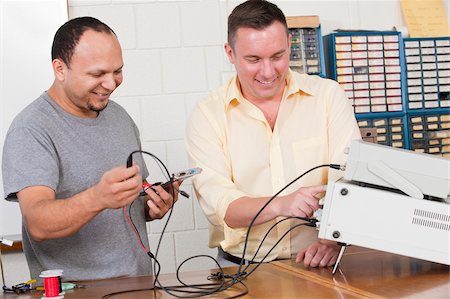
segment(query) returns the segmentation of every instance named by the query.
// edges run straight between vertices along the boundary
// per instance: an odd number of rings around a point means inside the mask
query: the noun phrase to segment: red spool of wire
[[[44,299],[49,298],[56,299],[60,299],[64,298],[64,292],[62,291],[62,287],[61,278],[63,271],[61,270],[49,270],[41,272],[40,277],[44,278],[44,283],[45,295],[41,298]]]

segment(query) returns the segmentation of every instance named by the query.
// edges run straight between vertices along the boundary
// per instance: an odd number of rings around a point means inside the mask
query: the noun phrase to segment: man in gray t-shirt
[[[122,82],[122,52],[117,37],[109,27],[95,18],[85,17],[70,20],[60,27],[55,36],[52,48],[52,63],[55,79],[51,87],[21,112],[12,123],[5,140],[2,165],[5,196],[6,200],[18,200],[23,218],[22,234],[24,249],[32,278],[37,279],[43,270],[60,269],[64,271],[63,280],[79,280],[100,279],[128,275],[151,274],[151,262],[148,254],[148,241],[145,220],[150,219],[160,219],[167,213],[176,198],[159,186],[147,190],[147,195],[138,197],[142,187],[143,178],[148,174],[141,155],[133,155],[134,166],[126,167],[126,159],[133,151],[141,149],[138,130],[134,122],[122,107],[109,99],[110,95]],[[133,226],[127,219],[130,214],[142,241],[142,248],[133,231]],[[174,182],[175,190],[179,188],[179,182]]]

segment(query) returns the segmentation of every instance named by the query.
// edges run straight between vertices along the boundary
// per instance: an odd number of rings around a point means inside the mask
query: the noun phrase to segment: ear
[[[62,60],[57,58],[52,61],[52,66],[55,76],[58,81],[63,81],[65,80],[65,76],[67,72],[67,66]]]
[[[229,60],[231,64],[234,64],[235,62],[234,51],[230,44],[226,43],[225,42],[224,49]]]

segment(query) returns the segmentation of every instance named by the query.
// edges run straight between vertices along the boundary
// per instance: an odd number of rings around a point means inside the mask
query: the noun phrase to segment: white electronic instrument
[[[333,273],[336,269],[346,245],[351,244],[450,265],[450,159],[390,147],[361,141],[352,141],[350,148],[344,178],[335,182],[329,182],[324,202],[324,207],[320,221],[319,238],[336,241],[343,245]]]

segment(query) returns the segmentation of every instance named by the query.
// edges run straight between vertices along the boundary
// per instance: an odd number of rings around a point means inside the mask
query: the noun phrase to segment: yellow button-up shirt
[[[272,196],[299,175],[313,167],[323,164],[333,163],[340,164],[345,163],[346,158],[344,151],[352,139],[361,138],[351,105],[343,90],[335,81],[290,71],[273,132],[261,110],[243,97],[237,77],[232,78],[226,85],[211,93],[207,99],[198,102],[188,122],[186,141],[191,165],[203,168],[202,173],[193,177],[193,184],[196,195],[203,210],[210,223],[210,247],[220,246],[227,252],[238,257],[242,256],[247,228],[229,228],[223,219],[230,203],[243,196],[254,197]],[[279,243],[265,261],[292,257],[300,250],[317,239],[317,231],[310,227],[301,227],[292,231]],[[288,194],[303,186],[326,184],[328,179],[336,179],[344,174],[338,171],[321,168],[308,174],[284,191],[281,195]],[[278,218],[251,228],[247,250],[246,259],[251,259],[261,240],[275,222],[284,218]],[[255,259],[260,261],[269,250],[288,229],[298,222],[294,220],[287,220],[278,225],[268,236]]]

